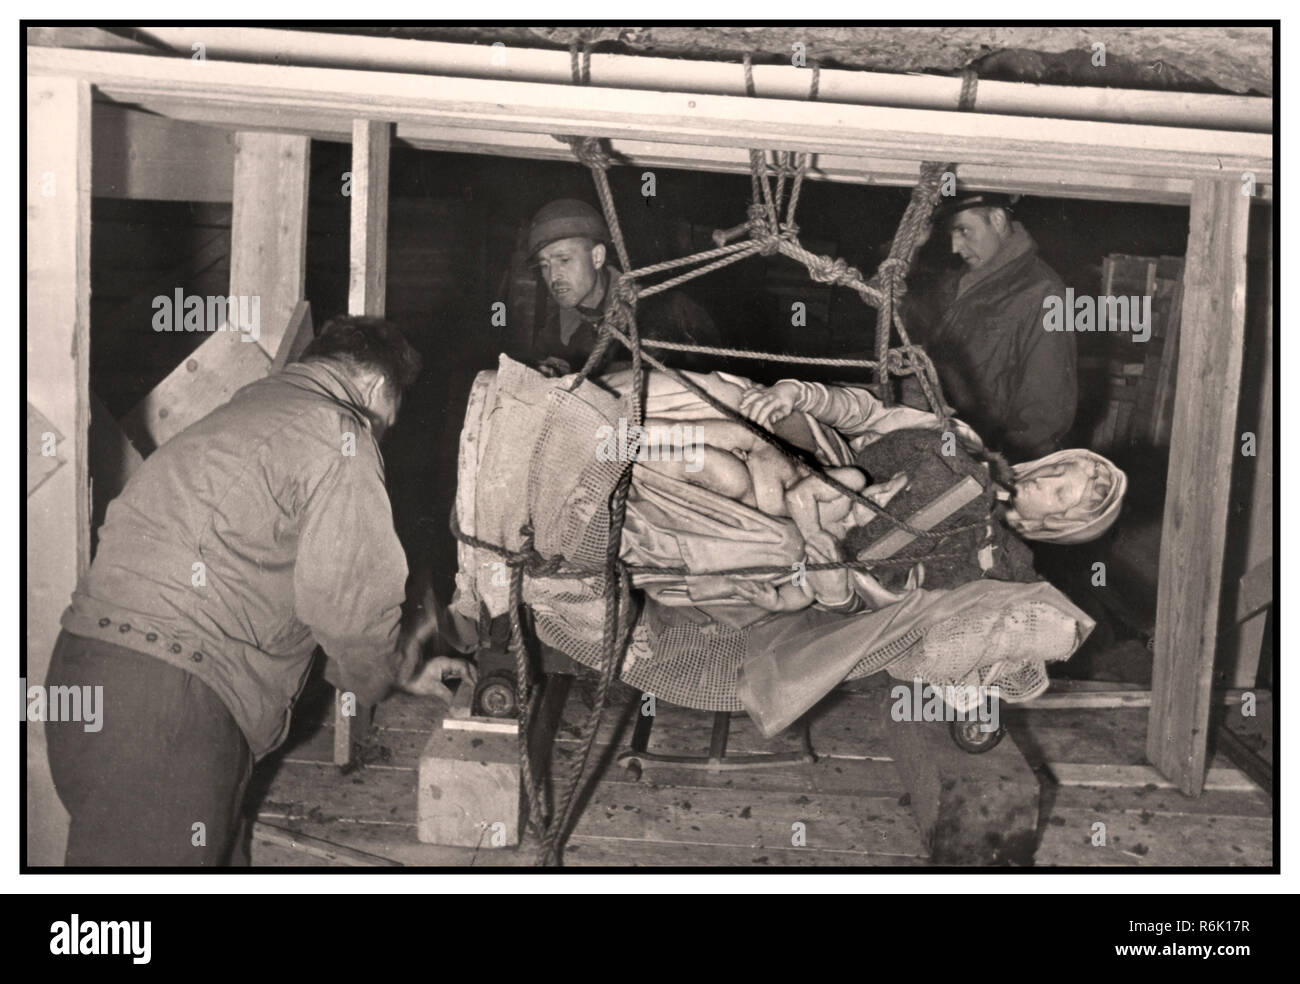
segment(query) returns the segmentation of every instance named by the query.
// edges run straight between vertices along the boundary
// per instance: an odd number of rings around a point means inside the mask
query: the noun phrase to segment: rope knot
[[[842,282],[848,279],[849,267],[843,258],[834,258],[813,255],[807,262],[810,277],[817,282],[834,284]]]
[[[600,139],[593,137],[570,138],[572,147],[579,162],[591,169],[606,170],[615,163],[611,155],[605,151]]]
[[[879,266],[878,274],[881,283],[896,299],[907,293],[907,287],[905,279],[909,263],[901,257],[887,257]]]

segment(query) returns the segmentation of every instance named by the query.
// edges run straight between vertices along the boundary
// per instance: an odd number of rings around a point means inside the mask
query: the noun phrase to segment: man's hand
[[[474,686],[477,679],[476,668],[468,661],[462,658],[439,656],[427,660],[403,686],[404,691],[421,696],[435,696],[450,705],[453,695],[450,689],[443,683],[443,679],[456,678],[463,680],[462,686]]]
[[[739,406],[740,411],[762,426],[770,427],[791,414],[797,406],[798,391],[792,381],[781,381],[770,387],[755,386],[746,391],[741,398]]]
[[[542,360],[538,367],[538,372],[548,378],[556,378],[570,374],[572,370],[568,362],[562,358],[551,356]]]

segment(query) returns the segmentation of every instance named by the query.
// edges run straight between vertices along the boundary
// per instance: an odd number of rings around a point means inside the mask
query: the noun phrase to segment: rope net
[[[751,198],[744,223],[713,233],[713,249],[636,268],[632,266],[606,171],[619,162],[598,137],[557,136],[591,172],[596,192],[624,273],[607,302],[594,349],[569,389],[573,391],[601,366],[615,341],[630,351],[633,381],[626,400],[628,424],[641,425],[644,415],[643,364],[669,375],[727,418],[738,423],[839,492],[863,504],[895,526],[924,541],[944,539],[984,524],[974,522],[939,533],[915,528],[825,473],[818,463],[795,453],[770,431],[717,400],[684,375],[643,350],[650,348],[715,356],[762,359],[776,362],[874,369],[881,400],[891,403],[890,377],[915,376],[932,412],[948,430],[953,427],[935,368],[921,347],[912,343],[898,308],[906,290],[905,278],[921,245],[928,239],[944,175],[955,165],[924,162],[887,256],[870,280],[846,261],[813,253],[800,244],[796,213],[812,154],[750,149]],[[865,304],[876,309],[876,359],[870,360],[799,356],[640,339],[635,321],[637,302],[747,258],[780,254],[803,264],[813,281],[854,290]],[[516,661],[520,715],[519,752],[526,805],[525,818],[540,840],[537,865],[557,864],[577,805],[582,777],[636,620],[630,580],[633,573],[699,574],[684,568],[642,568],[622,563],[619,553],[636,448],[631,449],[608,503],[609,528],[601,577],[604,607],[599,680],[581,750],[573,760],[554,814],[547,816],[527,747],[535,695],[521,617],[523,576],[589,578],[592,570],[565,565],[564,557],[545,557],[533,549],[531,528],[522,529],[524,548],[512,551],[464,533],[453,520],[453,532],[459,541],[503,555],[510,571],[510,649]],[[883,561],[850,560],[808,565],[808,570],[909,565],[914,559],[904,553]],[[574,84],[590,83],[590,47],[571,47]],[[969,70],[964,74],[960,108],[972,109],[977,77]],[[729,575],[787,572],[788,568],[747,568],[703,573]],[[745,56],[746,93],[755,95],[751,58]],[[810,98],[817,98],[820,69],[813,63]],[[674,275],[650,284],[644,281],[672,271]],[[899,345],[890,346],[896,332]]]

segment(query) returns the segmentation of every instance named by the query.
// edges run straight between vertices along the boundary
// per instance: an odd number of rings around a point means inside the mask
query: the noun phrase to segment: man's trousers
[[[240,810],[254,761],[244,736],[221,699],[196,676],[141,652],[64,632],[57,639],[46,684],[52,687],[103,688],[98,730],[87,730],[86,721],[46,721],[48,752],[55,787],[71,818],[65,864],[69,866],[179,867],[248,864]]]

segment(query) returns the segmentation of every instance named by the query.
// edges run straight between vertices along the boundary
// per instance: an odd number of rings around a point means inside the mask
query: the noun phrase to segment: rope
[[[574,567],[553,571],[531,569],[526,561],[530,554],[523,551],[512,551],[504,547],[463,532],[456,523],[453,510],[451,531],[457,540],[469,546],[504,558],[506,565],[529,576],[566,579],[581,579],[591,577],[594,572]],[[760,565],[714,570],[700,570],[683,565],[658,566],[629,564],[620,560],[619,565],[620,574],[637,575],[653,575],[733,577],[790,574],[790,565]],[[965,557],[965,551],[948,553],[899,553],[887,558],[868,561],[847,560],[807,563],[803,566],[805,571],[826,571],[846,569],[868,572],[881,567],[908,566],[918,560]],[[557,567],[565,561],[563,557],[550,559]],[[942,536],[951,536],[956,531],[947,531]],[[962,527],[963,532],[971,527]]]
[[[978,75],[973,67],[967,65],[962,74],[962,82],[958,105],[959,110],[965,111],[974,110],[978,80]]]
[[[891,373],[916,375],[934,413],[948,425],[947,410],[933,366],[923,351],[912,344],[896,307],[906,288],[904,278],[917,248],[929,231],[930,214],[936,201],[940,165],[924,165],[888,257],[870,283],[843,259],[815,255],[798,242],[795,217],[810,154],[802,151],[792,167],[789,152],[778,152],[771,167],[763,151],[750,149],[751,199],[745,224],[712,234],[717,249],[633,271],[606,173],[615,160],[597,137],[563,136],[579,160],[591,170],[606,222],[625,274],[607,303],[596,346],[570,388],[577,388],[602,363],[614,338],[631,351],[633,380],[628,395],[628,417],[639,427],[643,419],[643,361],[676,379],[715,409],[776,449],[797,467],[803,465],[824,483],[921,540],[940,540],[986,524],[973,522],[941,533],[914,528],[792,451],[779,438],[716,399],[686,377],[644,352],[634,316],[638,297],[658,293],[752,255],[784,255],[805,264],[813,281],[852,288],[868,305],[877,306],[877,356],[873,364],[886,406],[892,400],[888,384]],[[529,818],[542,837],[538,865],[558,864],[585,769],[627,641],[620,616],[622,598],[631,598],[629,571],[619,558],[633,464],[627,461],[612,495],[604,577],[605,618],[603,628],[600,684],[590,717],[587,738],[574,764],[557,814],[547,823],[528,759],[526,737],[531,687],[518,612],[522,606],[522,579],[526,568],[559,576],[563,558],[540,558],[532,548],[531,533],[524,533],[524,548],[511,563],[511,635],[520,679],[521,761]],[[574,43],[570,49],[573,83],[584,86],[590,79],[590,46]],[[637,288],[636,279],[694,263],[705,264],[654,285]],[[973,107],[976,81],[972,70],[963,77],[961,108]],[[746,95],[756,96],[751,54],[743,55]],[[815,100],[819,94],[820,68],[814,60],[809,99]],[[784,224],[779,218],[788,178],[793,178]],[[678,350],[711,351],[708,347],[661,344]],[[890,349],[891,330],[898,330],[901,347]],[[832,360],[830,364],[862,364],[865,360]],[[856,566],[857,562],[840,562],[830,567]],[[745,232],[750,240],[730,244]]]

